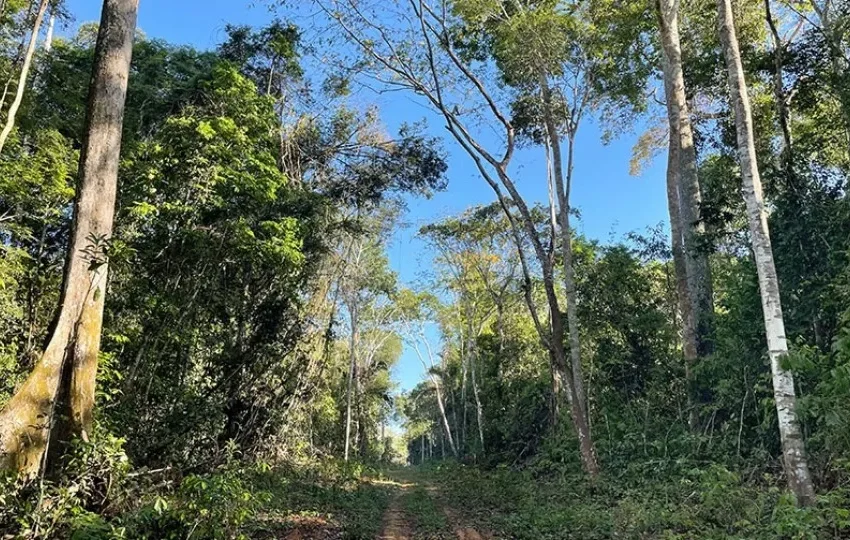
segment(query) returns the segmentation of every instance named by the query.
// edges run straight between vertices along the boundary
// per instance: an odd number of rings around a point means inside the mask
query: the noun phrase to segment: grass
[[[772,540],[777,539],[810,540],[850,537],[850,512],[846,511],[849,493],[837,490],[822,495],[818,506],[810,509],[797,509],[789,496],[774,483],[748,484],[722,466],[708,466],[683,470],[660,467],[653,473],[632,476],[602,477],[592,484],[577,473],[544,474],[503,469],[484,472],[455,464],[444,464],[426,473],[440,484],[445,503],[462,514],[465,522],[492,532],[499,538],[547,540],[552,539],[663,539]]]
[[[272,537],[279,532],[295,528],[306,532],[318,530],[330,532],[336,537],[352,539],[373,539],[379,534],[383,516],[392,494],[392,486],[384,483],[371,482],[368,477],[359,478],[355,477],[332,479],[318,477],[296,478],[277,472],[271,472],[257,486],[270,494],[269,502],[251,526],[250,537]]]
[[[408,489],[402,497],[402,507],[404,511],[410,518],[415,538],[431,539],[448,537],[450,531],[446,516],[432,495],[428,493],[427,488],[421,484],[416,484]]]

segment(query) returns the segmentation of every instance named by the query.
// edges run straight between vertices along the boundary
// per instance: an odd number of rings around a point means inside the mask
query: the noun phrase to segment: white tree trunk
[[[347,383],[347,395],[344,450],[344,461],[348,461],[350,452],[351,442],[351,431],[353,411],[353,399],[355,380],[357,376],[357,355],[356,355],[358,323],[357,316],[357,309],[353,301],[349,305],[349,314],[351,326],[349,344],[350,349],[349,353],[349,369]]]
[[[476,366],[477,352],[476,340],[482,330],[474,331],[473,319],[476,311],[471,302],[467,302],[465,313],[467,327],[464,357],[469,369],[476,409],[476,419],[479,441],[482,453],[484,452],[483,419],[483,411],[477,379]]]
[[[27,82],[29,72],[37,44],[38,37],[42,22],[50,0],[41,0],[38,8],[33,26],[32,32],[26,52],[18,81],[15,97],[9,108],[5,124],[0,134],[0,151],[1,153],[9,136],[15,124],[16,116],[22,102]]]
[[[441,416],[442,421],[451,452],[456,457],[458,457],[458,453],[447,416],[440,383],[437,377],[431,374],[432,383],[435,385],[435,390],[438,406]]]
[[[572,249],[572,231],[570,223],[570,186],[572,177],[575,125],[569,126],[570,134],[568,138],[568,159],[565,171],[563,164],[561,149],[561,140],[552,109],[552,98],[546,74],[541,72],[540,79],[544,121],[552,158],[552,174],[557,195],[563,265],[566,294],[567,335],[570,346],[570,361],[569,382],[566,386],[566,391],[571,394],[568,399],[579,444],[584,468],[593,478],[599,473],[595,448],[590,429],[590,421],[583,380],[580,335],[577,307],[577,294]],[[554,312],[552,316],[554,329],[555,318],[561,318],[561,312]],[[552,379],[555,384],[559,383],[556,377]],[[553,342],[558,334],[553,332]]]
[[[771,365],[773,386],[785,469],[790,488],[795,494],[800,505],[809,505],[815,502],[814,490],[808,467],[803,440],[796,412],[796,400],[793,375],[782,366],[782,361],[788,350],[781,304],[779,287],[770,240],[767,216],[756,154],[752,115],[734,22],[731,0],[717,0],[719,34],[727,66],[729,90],[735,116],[738,152],[751,239],[758,275],[767,341]]]
[[[471,369],[471,375],[474,397],[476,405],[477,425],[478,429],[479,441],[482,453],[485,453],[484,436],[483,432],[484,428],[483,408],[481,402],[477,379],[475,364],[478,355],[471,355],[469,360]]]
[[[44,50],[49,53],[52,49],[56,17],[54,13],[49,18],[48,27],[44,43]]]

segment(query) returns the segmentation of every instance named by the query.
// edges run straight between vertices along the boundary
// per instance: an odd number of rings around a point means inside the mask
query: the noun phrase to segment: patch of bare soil
[[[392,498],[384,515],[383,520],[382,532],[378,538],[381,540],[407,540],[413,538],[411,534],[412,528],[408,518],[401,507],[400,500],[405,487],[401,487]]]

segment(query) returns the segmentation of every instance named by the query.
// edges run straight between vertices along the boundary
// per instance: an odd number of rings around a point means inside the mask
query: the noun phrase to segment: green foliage
[[[244,532],[246,524],[271,500],[270,493],[256,490],[250,483],[252,474],[234,462],[208,474],[188,476],[182,480],[175,493],[165,498],[155,494],[150,502],[126,518],[127,527],[132,537],[174,539],[189,537],[208,539],[239,539],[248,538]]]
[[[511,538],[711,538],[722,539],[745,538],[760,539],[791,538],[798,539],[839,537],[848,532],[848,523],[841,508],[846,502],[846,493],[838,490],[823,496],[817,508],[797,509],[792,499],[777,488],[743,482],[738,475],[719,465],[688,468],[688,464],[669,461],[649,464],[656,473],[646,477],[646,467],[625,471],[616,477],[604,477],[593,484],[566,471],[563,475],[536,477],[529,471],[522,472],[503,468],[484,473],[470,468],[442,464],[435,472],[449,503],[464,512],[464,517],[483,528]],[[765,478],[770,485],[775,479]]]
[[[412,516],[414,530],[412,534],[421,538],[437,538],[440,533],[445,531],[447,527],[446,517],[432,495],[428,494],[426,486],[419,484],[412,488],[403,498],[403,510],[408,516]]]
[[[123,448],[125,441],[102,431],[98,427],[89,442],[73,441],[62,465],[61,474],[53,478],[44,478],[34,481],[6,476],[2,479],[0,502],[0,531],[9,532],[16,538],[46,538],[68,537],[76,539],[102,539],[125,538],[123,527],[107,523],[100,515],[114,505],[120,507],[130,488],[128,477],[130,465]]]
[[[368,61],[323,72],[303,58],[334,41],[308,42],[296,24],[278,19],[261,29],[227,25],[225,42],[210,52],[137,37],[125,115],[115,233],[91,239],[84,250],[96,266],[108,265],[110,278],[96,392],[97,427],[89,440],[51,446],[50,467],[36,480],[0,479],[0,535],[24,538],[277,538],[295,531],[358,538],[375,538],[390,499],[398,496],[419,537],[446,536],[453,509],[470,522],[508,538],[816,539],[850,537],[850,255],[848,27],[847,0],[835,0],[831,12],[778,0],[768,2],[788,43],[768,40],[763,2],[735,2],[735,18],[753,103],[756,140],[791,353],[781,361],[795,376],[800,418],[819,495],[817,505],[800,509],[786,492],[758,287],[739,188],[735,138],[712,2],[682,2],[681,26],[685,79],[696,138],[705,231],[695,248],[709,252],[717,312],[714,354],[685,369],[674,263],[665,233],[654,230],[609,243],[573,238],[579,324],[590,422],[603,472],[594,483],[583,477],[567,411],[555,415],[541,270],[531,255],[523,276],[519,255],[531,254],[526,235],[510,218],[515,200],[470,209],[419,231],[435,254],[433,280],[417,290],[399,282],[385,251],[409,196],[429,196],[446,186],[447,155],[425,125],[394,117],[388,134],[376,109],[348,99]],[[549,89],[555,127],[572,139],[582,119],[592,114],[607,136],[630,127],[637,112],[666,113],[647,96],[660,93],[656,6],[643,0],[452,0],[443,14],[419,11],[432,46],[404,42],[388,59],[405,82],[433,69],[434,82],[463,64],[475,78],[471,88],[415,83],[415,92],[464,97],[462,106],[443,111],[464,144],[472,144],[480,125],[455,121],[489,107],[506,111],[511,132],[533,146],[544,144],[542,90]],[[57,39],[51,52],[39,50],[16,128],[0,156],[0,404],[6,402],[36,361],[58,302],[74,205],[74,188],[97,25],[85,25],[71,39]],[[0,74],[12,89],[35,5],[21,0],[0,1]],[[394,396],[393,366],[415,341],[428,379],[402,396]],[[392,487],[366,462],[400,462],[424,464],[412,489]],[[364,21],[391,48],[395,30],[410,19]],[[567,297],[554,233],[550,243],[556,297]],[[549,235],[549,207],[536,205],[530,226]],[[657,130],[641,139],[640,157],[652,156],[665,134]],[[341,463],[351,401],[353,461]],[[405,427],[404,436],[383,432],[392,418]],[[457,447],[458,464],[451,460],[447,430]],[[528,307],[544,314],[542,333]],[[778,112],[788,108],[786,139]],[[64,18],[62,1],[51,7]]]

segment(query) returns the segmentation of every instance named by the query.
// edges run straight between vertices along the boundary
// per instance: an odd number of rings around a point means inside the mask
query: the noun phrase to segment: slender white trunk
[[[469,350],[470,356],[469,360],[471,373],[471,377],[474,397],[476,405],[476,410],[477,422],[479,441],[482,453],[485,453],[484,436],[483,432],[484,428],[483,410],[477,380],[475,364],[478,355],[472,354],[475,349],[473,345]]]
[[[345,429],[344,461],[348,461],[350,452],[351,440],[351,430],[353,410],[353,399],[357,363],[356,349],[357,345],[357,328],[358,323],[357,316],[357,309],[353,302],[349,304],[349,311],[351,328],[349,344],[350,348],[349,361],[349,368],[347,386],[346,420]]]
[[[416,338],[410,341],[425,371],[428,375],[434,387],[439,411],[447,440],[453,455],[458,458],[458,452],[446,412],[445,403],[439,378],[433,371],[435,367],[433,351],[423,331],[420,331],[419,335],[426,350],[428,361],[426,364],[425,355],[422,351]],[[457,421],[455,414],[455,425]]]
[[[476,367],[477,356],[476,347],[476,340],[482,329],[474,330],[473,319],[475,311],[471,302],[466,302],[465,315],[467,328],[466,335],[466,344],[464,348],[464,356],[468,368],[471,381],[476,408],[476,419],[479,441],[482,453],[484,451],[483,422],[483,412],[477,380]]]
[[[451,452],[456,457],[458,457],[458,453],[447,416],[442,391],[441,386],[437,377],[432,374],[431,378],[434,385],[438,406],[441,416],[442,421]]]
[[[461,392],[462,422],[459,435],[458,445],[461,450],[465,448],[468,411],[467,397],[468,375],[469,349],[463,344],[467,343],[464,339],[462,327],[463,325],[461,322],[461,334],[460,338],[461,348],[461,365],[462,369]],[[468,317],[468,309],[467,314]]]
[[[37,43],[39,33],[43,19],[50,0],[41,0],[33,26],[32,32],[26,52],[18,81],[15,97],[9,108],[5,124],[0,134],[0,152],[2,152],[4,146],[15,124],[16,116],[21,104],[26,87],[28,75],[30,70]]]
[[[44,50],[49,53],[52,49],[56,17],[54,13],[49,18],[48,26],[46,35],[44,43]]]
[[[735,117],[738,151],[753,252],[757,269],[767,341],[771,365],[774,394],[785,469],[790,488],[795,494],[800,505],[809,505],[815,502],[814,490],[807,463],[804,444],[796,412],[796,401],[793,374],[782,367],[782,361],[788,350],[777,275],[770,240],[767,216],[756,154],[751,108],[735,29],[731,0],[717,0],[719,34],[727,66],[729,90]]]
[[[572,249],[572,230],[570,224],[570,188],[573,166],[574,137],[576,128],[574,119],[569,119],[568,152],[566,171],[563,165],[560,134],[554,120],[555,116],[552,110],[552,98],[546,74],[541,72],[540,79],[544,121],[552,158],[552,175],[557,193],[558,213],[561,230],[561,243],[566,294],[567,335],[570,346],[570,380],[566,387],[566,391],[571,394],[568,398],[574,425],[578,437],[583,466],[590,475],[595,477],[599,471],[595,448],[590,430],[590,423],[584,385],[582,369],[580,336],[577,306],[577,294]],[[552,313],[553,328],[556,319],[562,317],[561,312]],[[553,378],[554,385],[561,382]],[[553,341],[558,334],[553,331]]]

